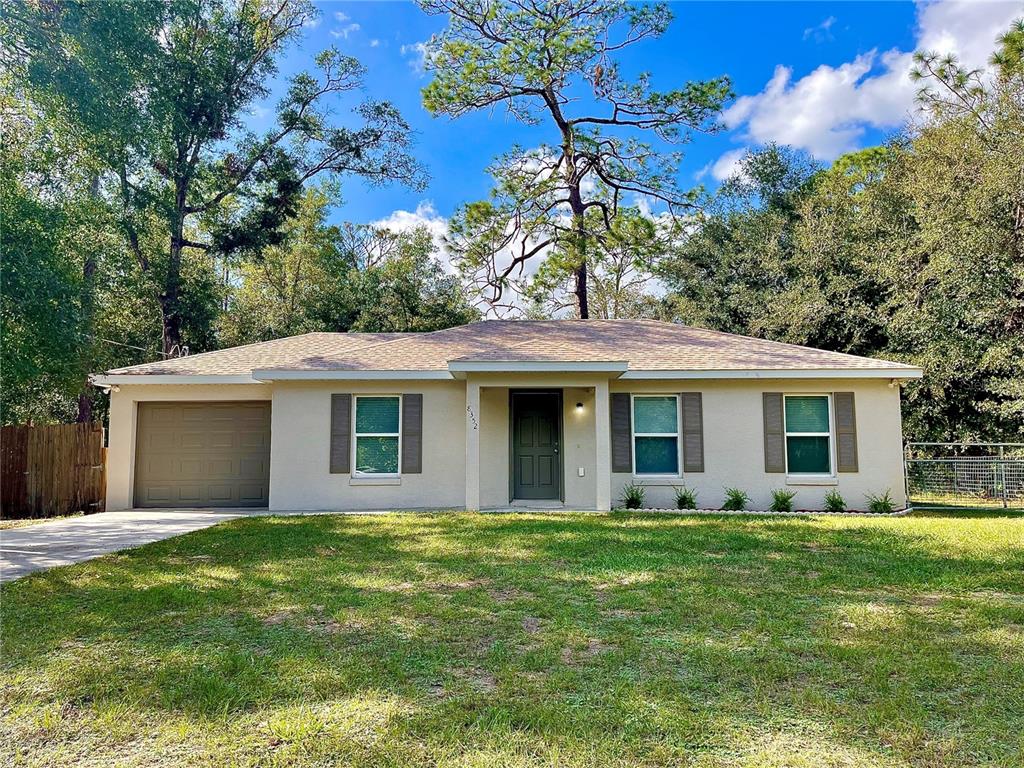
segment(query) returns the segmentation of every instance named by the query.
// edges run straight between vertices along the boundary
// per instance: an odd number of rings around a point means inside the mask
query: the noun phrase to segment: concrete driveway
[[[10,581],[31,572],[84,561],[119,550],[135,547],[208,527],[227,520],[254,514],[267,514],[266,510],[247,510],[142,510],[100,513],[65,519],[60,519],[18,528],[0,531],[0,581]]]

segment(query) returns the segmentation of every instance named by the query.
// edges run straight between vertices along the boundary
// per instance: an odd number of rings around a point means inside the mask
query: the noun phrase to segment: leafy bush
[[[841,512],[846,511],[846,503],[843,497],[837,490],[834,489],[827,492],[824,498],[825,509],[830,512]]]
[[[676,488],[675,499],[677,509],[697,509],[696,498],[696,490],[684,487],[680,488]]]
[[[865,497],[868,503],[868,508],[870,512],[880,514],[892,513],[895,509],[895,505],[888,488],[883,495],[866,494]]]
[[[629,484],[624,487],[622,493],[623,493],[622,500],[623,506],[627,509],[639,509],[644,506],[645,498],[645,491],[643,487],[635,484]]]
[[[793,500],[796,495],[796,491],[789,491],[780,489],[772,490],[772,500],[770,510],[776,512],[793,512]]]
[[[731,511],[737,511],[745,509],[750,500],[748,493],[736,488],[725,488],[725,501],[721,509]]]

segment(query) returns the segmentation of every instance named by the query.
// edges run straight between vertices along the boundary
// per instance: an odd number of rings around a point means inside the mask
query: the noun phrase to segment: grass
[[[989,513],[977,517],[807,518],[710,517],[626,514],[605,516],[431,515],[270,517],[245,519],[90,562],[27,577],[3,587],[0,684],[0,765],[404,766],[871,766],[1024,766],[1024,518]]]

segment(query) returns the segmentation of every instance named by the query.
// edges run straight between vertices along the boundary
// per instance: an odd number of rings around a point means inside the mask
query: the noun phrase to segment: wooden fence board
[[[106,450],[103,446],[103,428],[99,423],[33,426],[5,426],[0,429],[0,515],[7,518],[46,517],[80,511],[90,512],[101,511],[104,506],[106,473],[105,468]]]

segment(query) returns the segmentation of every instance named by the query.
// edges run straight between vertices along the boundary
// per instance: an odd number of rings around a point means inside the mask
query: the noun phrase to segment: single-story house
[[[890,492],[897,505],[905,505],[899,382],[922,376],[922,370],[908,365],[648,320],[561,320],[553,321],[484,321],[430,333],[315,333],[107,371],[93,380],[110,391],[107,508],[268,506],[271,510],[326,510],[525,507],[609,510],[631,482],[645,486],[648,506],[672,506],[676,487],[695,488],[699,507],[720,507],[725,486],[746,490],[754,509],[767,509],[774,488],[795,490],[797,508],[822,508],[825,493],[836,488],[853,508],[863,508],[865,494]]]

